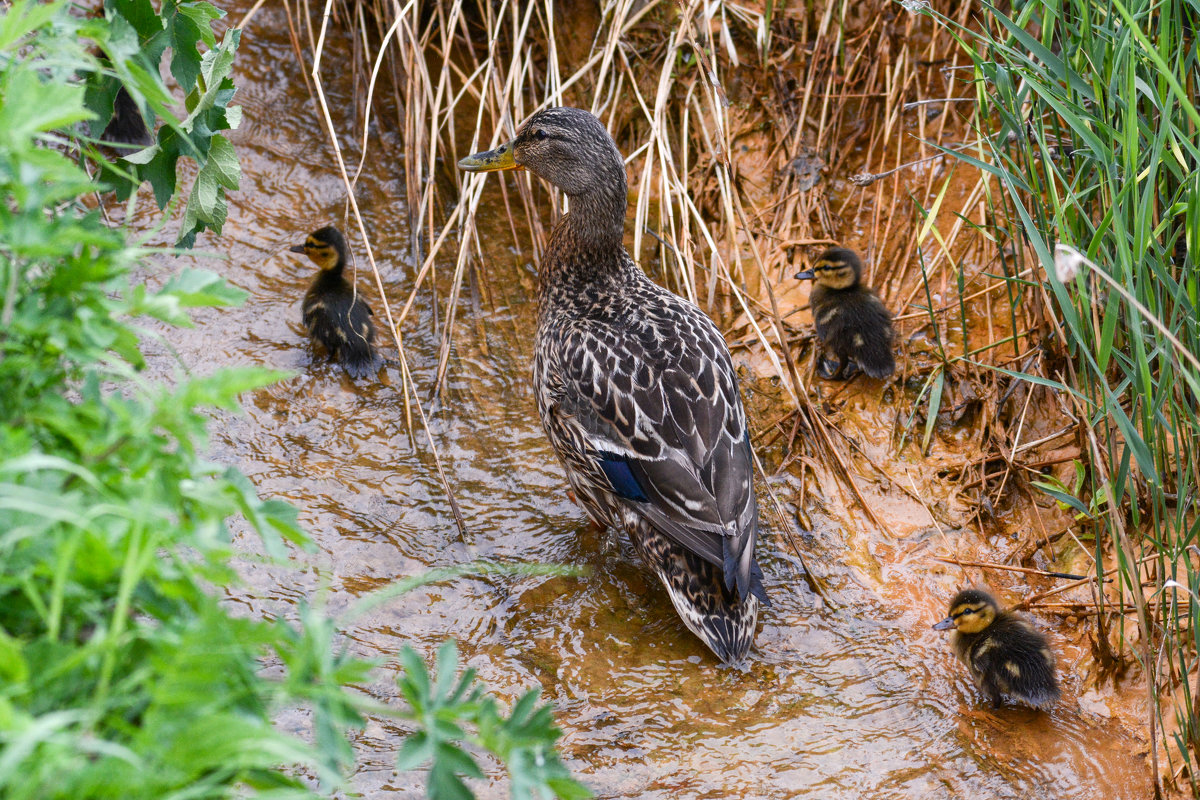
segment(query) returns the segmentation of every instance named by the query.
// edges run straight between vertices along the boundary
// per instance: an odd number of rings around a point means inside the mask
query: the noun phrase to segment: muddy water
[[[252,21],[237,59],[244,126],[235,134],[244,174],[224,236],[201,240],[229,260],[186,258],[162,263],[152,282],[187,264],[214,269],[250,293],[245,307],[202,311],[195,330],[165,331],[152,360],[153,374],[203,373],[228,364],[256,364],[293,372],[293,377],[245,398],[246,414],[217,419],[211,457],[246,471],[264,495],[290,500],[317,544],[317,553],[296,555],[292,570],[255,561],[255,539],[241,536],[246,583],[229,598],[253,614],[290,615],[300,601],[320,599],[336,615],[391,579],[477,558],[586,565],[587,578],[466,578],[399,597],[348,626],[346,644],[359,655],[384,659],[383,678],[365,691],[396,704],[393,655],[406,642],[429,655],[446,636],[458,639],[463,657],[504,697],[537,685],[555,705],[568,764],[601,798],[1138,798],[1147,796],[1147,770],[1137,742],[1115,724],[1079,711],[1073,665],[1083,653],[1062,631],[1050,630],[1063,656],[1067,700],[1051,714],[987,710],[940,637],[929,629],[960,576],[934,569],[913,550],[939,535],[922,506],[868,490],[901,542],[826,506],[842,489],[809,481],[807,509],[816,530],[798,541],[829,587],[832,605],[813,596],[800,579],[781,528],[765,515],[760,554],[774,606],[765,612],[749,671],[724,670],[682,626],[658,584],[636,566],[627,543],[593,529],[567,495],[565,481],[540,430],[528,381],[533,319],[532,264],[510,246],[498,192],[492,196],[486,288],[472,278],[454,336],[456,346],[445,389],[430,411],[430,426],[469,532],[460,535],[422,435],[408,436],[396,370],[389,369],[392,385],[350,380],[307,351],[298,319],[311,268],[284,250],[313,228],[342,220],[344,191],[287,39],[283,12],[267,3]],[[383,125],[359,193],[388,297],[396,304],[408,295],[414,278],[396,141]],[[374,719],[356,739],[355,790],[367,797],[420,797],[424,776],[391,768],[405,729],[391,720]],[[418,387],[432,385],[439,341],[433,330],[433,295],[428,293],[403,332]],[[790,511],[800,491],[799,478],[784,473],[772,485]],[[503,775],[491,764],[481,797],[504,797]],[[361,257],[358,285],[379,311],[380,300]],[[351,106],[346,81],[333,77],[333,107]],[[768,396],[751,402],[759,419],[778,416]],[[156,217],[144,203],[137,224],[148,228]]]

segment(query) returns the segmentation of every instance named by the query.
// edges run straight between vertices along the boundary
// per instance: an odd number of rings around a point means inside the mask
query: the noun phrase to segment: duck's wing
[[[647,299],[652,307],[599,324],[594,320],[572,327],[560,355],[562,366],[556,411],[583,438],[583,452],[592,460],[595,473],[621,500],[681,546],[721,568],[727,588],[746,598],[750,592],[767,602],[754,552],[758,524],[753,482],[753,460],[743,408],[728,347],[712,322],[697,308],[670,294],[665,303],[661,295]]]

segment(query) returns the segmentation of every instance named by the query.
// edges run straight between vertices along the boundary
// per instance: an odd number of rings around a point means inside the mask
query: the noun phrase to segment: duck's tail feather
[[[742,596],[726,587],[722,568],[678,546],[670,538],[647,526],[641,526],[634,534],[635,544],[643,558],[662,582],[674,607],[687,628],[697,636],[726,664],[737,665],[743,663],[755,636],[759,599],[753,589],[756,584],[761,592],[761,581],[751,581],[751,592]]]

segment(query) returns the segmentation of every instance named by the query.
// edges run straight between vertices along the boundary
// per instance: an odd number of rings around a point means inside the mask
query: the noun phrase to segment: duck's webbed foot
[[[998,709],[1002,707],[1003,703],[1003,695],[1000,689],[993,681],[989,680],[985,677],[982,688],[984,692],[988,697],[991,703],[992,709]]]
[[[860,373],[860,369],[853,359],[845,358],[834,360],[822,355],[819,359],[817,365],[817,375],[823,379],[835,381],[844,381],[852,379]]]

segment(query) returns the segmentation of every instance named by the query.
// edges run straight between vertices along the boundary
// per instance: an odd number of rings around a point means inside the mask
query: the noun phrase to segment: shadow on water
[[[766,514],[761,556],[774,606],[764,614],[753,665],[744,673],[721,668],[677,619],[660,586],[635,565],[628,544],[592,528],[572,501],[536,417],[528,375],[534,313],[528,258],[512,250],[497,192],[490,237],[485,293],[474,278],[467,291],[492,300],[463,303],[446,388],[430,415],[431,430],[470,531],[459,534],[422,437],[406,433],[398,373],[391,369],[391,385],[349,381],[337,367],[311,357],[299,325],[300,301],[313,270],[284,250],[320,224],[341,223],[361,255],[359,236],[341,220],[345,193],[287,38],[283,10],[269,4],[258,12],[238,54],[239,94],[246,120],[235,136],[244,173],[223,237],[200,242],[229,256],[224,262],[189,257],[161,263],[155,281],[185,263],[218,270],[251,295],[243,308],[204,310],[194,330],[166,330],[150,369],[163,378],[185,367],[199,374],[228,364],[263,364],[295,375],[246,399],[244,416],[222,416],[214,426],[211,456],[246,471],[263,494],[294,502],[320,550],[290,571],[246,560],[245,583],[230,599],[257,614],[287,614],[294,603],[323,591],[334,614],[393,578],[476,558],[587,565],[588,577],[469,578],[412,592],[371,613],[346,632],[350,648],[364,656],[390,658],[404,642],[430,653],[445,636],[459,639],[463,658],[503,695],[539,684],[557,708],[569,764],[601,798],[1139,798],[1147,795],[1148,771],[1119,728],[1076,712],[1068,669],[1066,702],[1049,716],[1020,710],[988,711],[930,624],[944,612],[921,568],[894,557],[896,545],[868,527],[852,532],[822,521],[805,545],[838,603],[831,609],[809,594]],[[393,302],[408,295],[416,269],[406,256],[409,240],[395,137],[384,133],[358,191],[387,292]],[[403,730],[390,720],[373,720],[360,737],[355,788],[366,796],[420,797],[423,776],[392,771]],[[418,387],[432,385],[438,346],[430,302],[405,327],[406,350]],[[382,306],[360,256],[358,285],[378,311]],[[798,479],[783,477],[774,484],[785,503],[797,497]],[[384,701],[398,702],[394,685],[384,679],[367,689]],[[334,108],[353,106],[344,80],[331,86]],[[504,796],[503,780],[494,768],[480,796]],[[137,223],[149,229],[156,217],[144,203]],[[863,567],[854,553],[868,553],[882,568]]]

